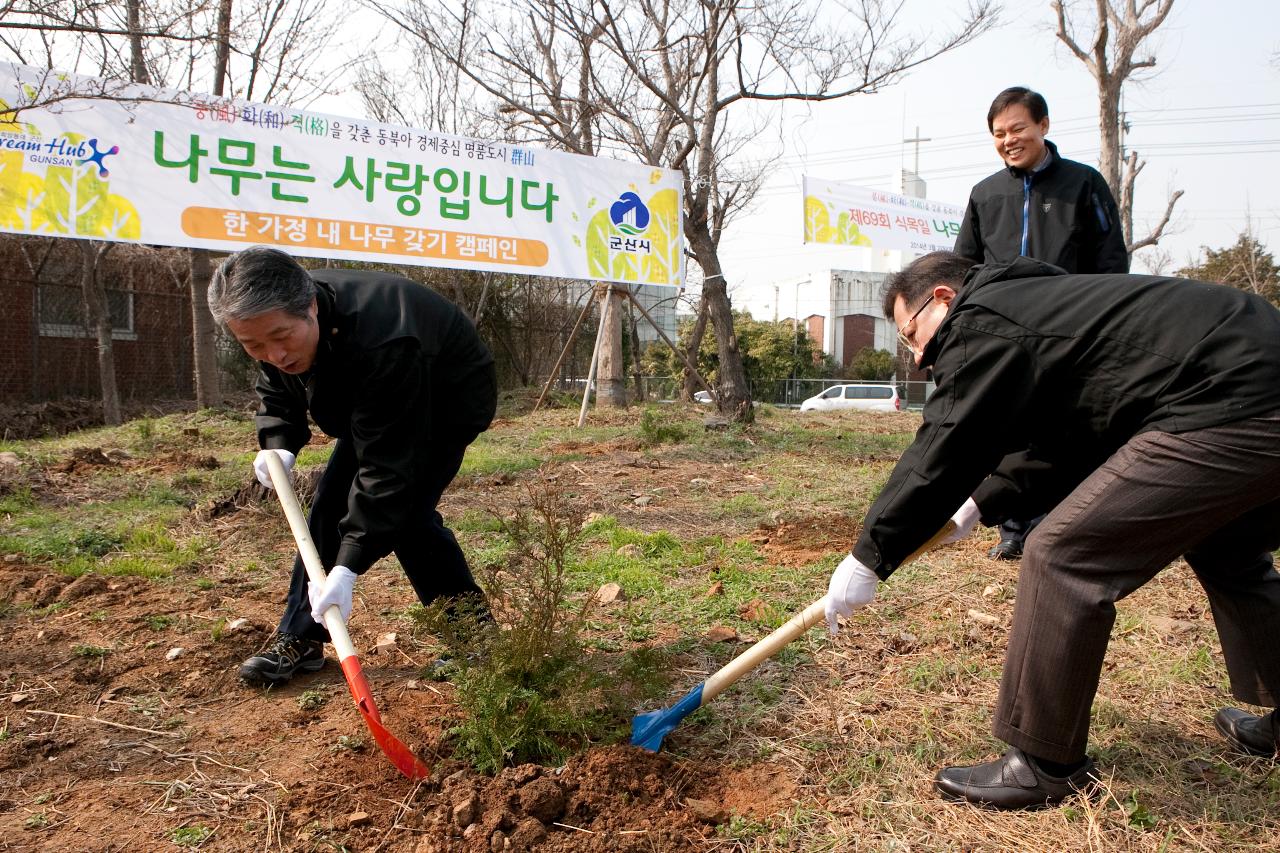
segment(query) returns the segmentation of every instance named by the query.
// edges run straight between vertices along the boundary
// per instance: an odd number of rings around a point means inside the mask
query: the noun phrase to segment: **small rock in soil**
[[[969,609],[967,613],[968,618],[976,622],[989,625],[997,625],[1001,621],[999,617],[974,609]]]
[[[643,556],[643,552],[640,546],[636,543],[629,543],[619,547],[615,553],[619,556],[635,559],[637,559]]]
[[[688,798],[685,801],[685,805],[697,820],[711,824],[719,824],[725,821],[726,815],[717,803],[707,800]]]
[[[517,825],[508,838],[511,849],[519,851],[526,850],[543,841],[547,835],[546,829],[541,822],[533,818],[526,818]]]
[[[352,812],[348,817],[347,822],[349,827],[356,827],[366,825],[370,823],[372,819],[369,813],[362,811]]]
[[[181,647],[173,647],[167,652],[165,657],[167,661],[173,661],[180,657],[185,653],[185,649]]]
[[[606,605],[619,600],[624,600],[623,590],[619,584],[610,582],[601,586],[595,596],[598,603],[602,605]]]
[[[500,853],[508,848],[510,843],[505,834],[499,830],[493,833],[490,838],[490,850],[494,853]]]
[[[555,822],[564,814],[566,799],[563,789],[556,781],[542,777],[531,782],[519,790],[519,798],[520,808],[524,813],[545,823]]]
[[[725,594],[725,588],[723,582],[719,581],[715,581],[708,589],[704,597],[711,598],[711,597],[720,596]]]
[[[452,818],[456,826],[462,830],[476,822],[479,815],[479,797],[473,792],[460,802],[454,805],[452,811]]]

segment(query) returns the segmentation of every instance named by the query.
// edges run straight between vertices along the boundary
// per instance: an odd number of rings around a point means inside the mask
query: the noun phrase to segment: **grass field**
[[[410,789],[373,750],[346,749],[360,725],[335,669],[266,695],[235,684],[237,662],[266,642],[278,613],[293,546],[276,506],[252,488],[253,420],[241,411],[204,411],[131,422],[122,426],[0,446],[11,460],[0,467],[0,629],[7,639],[0,695],[0,849],[489,850],[489,841],[425,822],[445,787]],[[1231,701],[1212,619],[1191,573],[1179,562],[1121,605],[1094,711],[1090,749],[1107,781],[1101,797],[1031,814],[992,813],[940,801],[930,783],[940,766],[984,760],[1003,749],[988,731],[1016,589],[1017,565],[987,559],[988,532],[923,557],[881,586],[877,601],[834,639],[817,628],[682,724],[664,742],[664,799],[642,804],[625,787],[593,793],[590,813],[613,812],[613,823],[550,828],[537,850],[1280,850],[1280,775],[1274,762],[1231,754],[1213,730],[1213,712]],[[537,493],[552,493],[583,517],[565,567],[566,599],[579,603],[609,582],[621,586],[620,599],[585,612],[581,654],[602,663],[645,659],[661,665],[637,674],[635,707],[610,712],[553,764],[626,739],[630,713],[666,705],[824,591],[827,578],[919,422],[917,414],[806,414],[763,407],[753,428],[706,428],[702,408],[593,412],[585,429],[574,429],[575,409],[505,416],[475,443],[441,508],[481,576],[515,570],[510,518]],[[423,668],[442,644],[421,622],[411,591],[391,558],[360,581],[351,631],[364,651],[388,631],[399,634],[395,654],[366,659],[372,680],[422,754],[448,762],[463,713],[451,685],[424,682]],[[692,795],[719,805],[717,820],[684,818]],[[329,445],[319,441],[301,454],[300,470],[322,467]],[[641,820],[679,827],[665,836],[638,827]],[[370,820],[348,821],[358,804]],[[309,799],[325,790],[327,811]]]

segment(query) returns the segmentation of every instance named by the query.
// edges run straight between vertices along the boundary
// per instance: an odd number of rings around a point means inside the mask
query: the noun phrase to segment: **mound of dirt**
[[[777,525],[759,527],[748,536],[747,540],[759,546],[771,563],[781,566],[796,567],[805,566],[831,555],[847,551],[855,539],[856,521],[848,516],[835,515],[826,517],[813,517],[780,521]]]
[[[707,835],[713,833],[706,811],[689,805],[705,802],[697,797],[717,796],[704,771],[675,762],[666,756],[626,746],[597,748],[571,758],[564,767],[551,769],[529,764],[507,769],[490,779],[453,762],[442,762],[425,785],[429,792],[414,820],[425,836],[414,849],[415,853],[454,853],[499,850],[573,851],[579,853],[702,849]]]
[[[73,449],[68,457],[62,461],[51,466],[50,470],[57,473],[79,475],[96,468],[114,466],[120,464],[121,457],[117,454],[109,454],[100,448],[96,447],[83,447]]]

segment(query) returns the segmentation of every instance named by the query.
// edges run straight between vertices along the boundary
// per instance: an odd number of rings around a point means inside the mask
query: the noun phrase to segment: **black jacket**
[[[1059,157],[1055,144],[1046,141],[1052,160],[1043,170],[1030,174],[1029,202],[1025,206],[1029,239],[1026,253],[1021,251],[1027,172],[1008,166],[973,187],[955,246],[956,253],[982,264],[1007,263],[1022,255],[1050,263],[1072,273],[1128,273],[1129,266],[1116,203],[1107,185],[1095,168]]]
[[[298,452],[310,439],[307,412],[327,435],[352,442],[360,466],[349,496],[348,513],[339,524],[342,539],[336,562],[359,574],[390,552],[394,534],[410,525],[418,481],[430,469],[436,447],[466,445],[490,425],[496,406],[496,382],[492,356],[465,315],[455,305],[424,286],[390,274],[340,270],[315,270],[320,340],[312,370],[293,376],[262,362],[257,387],[261,402],[256,421],[260,446]]]
[[[1150,430],[1177,433],[1232,422],[1280,409],[1280,312],[1260,297],[1223,285],[1154,276],[1070,275],[1025,257],[1007,265],[974,267],[922,356],[922,366],[931,367],[938,387],[925,406],[923,423],[869,512],[853,555],[884,578],[933,534],[973,494],[985,522],[1001,521],[1016,512],[1025,518],[1050,509],[1132,436]],[[1005,455],[1025,450],[1028,463],[1019,470],[985,480]]]

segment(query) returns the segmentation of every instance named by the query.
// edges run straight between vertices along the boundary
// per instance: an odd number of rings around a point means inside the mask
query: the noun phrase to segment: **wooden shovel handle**
[[[825,594],[770,634],[759,641],[708,678],[703,684],[702,701],[704,705],[751,670],[777,653],[783,647],[801,635],[824,618],[826,599]],[[949,521],[923,545],[903,560],[900,565],[906,565],[933,548],[943,539],[956,529],[955,522]]]

